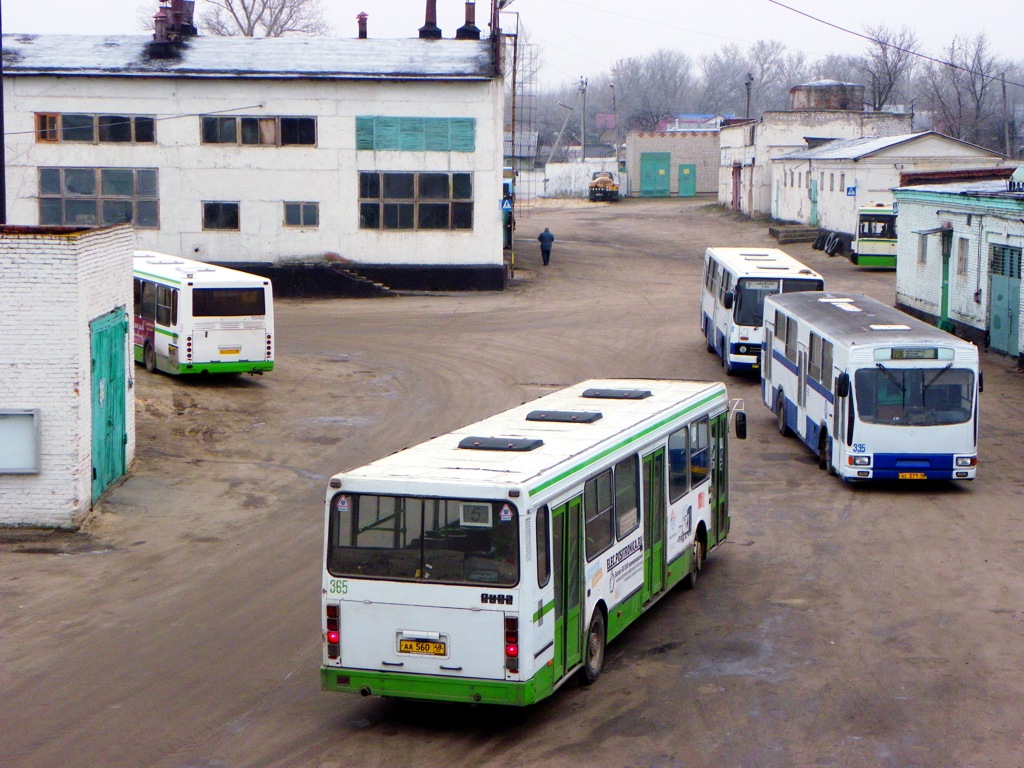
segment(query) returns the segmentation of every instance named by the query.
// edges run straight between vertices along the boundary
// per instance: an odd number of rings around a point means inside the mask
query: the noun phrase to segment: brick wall
[[[40,472],[36,474],[0,474],[0,525],[23,525],[70,528],[78,526],[91,510],[92,447],[90,322],[119,307],[132,312],[131,260],[134,237],[131,227],[123,226],[97,230],[61,231],[54,228],[11,227],[0,230],[0,266],[4,290],[0,292],[0,409],[40,409]],[[134,455],[134,388],[126,387],[126,467]],[[128,333],[125,350],[126,376],[131,380],[134,365]]]

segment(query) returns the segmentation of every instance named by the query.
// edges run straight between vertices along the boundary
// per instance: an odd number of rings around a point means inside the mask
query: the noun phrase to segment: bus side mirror
[[[723,305],[726,310],[730,310],[733,308],[734,300],[734,291],[726,291],[723,297]]]
[[[984,391],[984,385],[983,372],[979,370],[978,375],[978,392],[980,393]]]
[[[738,439],[746,439],[747,433],[747,421],[745,411],[737,411],[735,414],[735,431]]]
[[[849,375],[844,372],[838,375],[835,382],[835,395],[838,397],[846,397],[849,395],[850,385]]]

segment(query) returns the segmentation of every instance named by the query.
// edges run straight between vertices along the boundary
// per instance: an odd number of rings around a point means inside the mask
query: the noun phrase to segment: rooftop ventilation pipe
[[[437,26],[436,5],[436,0],[426,0],[425,25],[419,29],[419,39],[440,39],[442,36],[442,30]]]
[[[465,7],[465,24],[456,31],[456,39],[477,40],[481,39],[481,33],[479,28],[475,24],[475,0],[467,0]]]
[[[367,23],[368,15],[364,12],[357,15],[358,29],[358,39],[367,39]]]

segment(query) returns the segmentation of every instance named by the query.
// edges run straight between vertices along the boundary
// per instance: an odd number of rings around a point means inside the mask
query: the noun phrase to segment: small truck
[[[590,201],[606,200],[611,202],[615,202],[619,200],[619,186],[611,171],[599,171],[594,173],[590,182],[588,191]]]

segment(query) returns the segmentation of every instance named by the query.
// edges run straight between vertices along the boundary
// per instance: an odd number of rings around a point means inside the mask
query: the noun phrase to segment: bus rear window
[[[193,317],[225,317],[266,315],[265,293],[263,287],[235,289],[219,288],[198,288],[193,291]]]
[[[327,561],[329,571],[332,575],[470,585],[515,586],[519,579],[518,513],[510,503],[475,500],[430,498],[341,493],[334,496],[331,502],[329,543]]]

